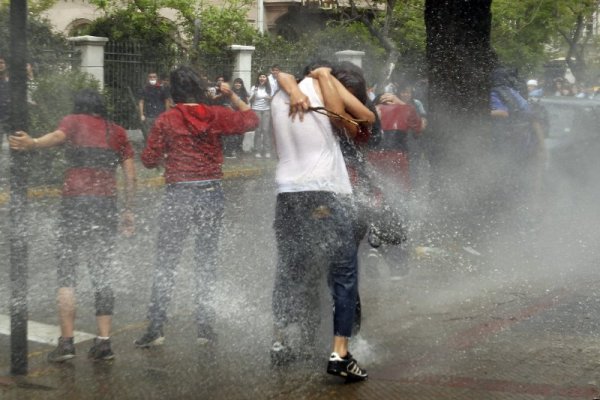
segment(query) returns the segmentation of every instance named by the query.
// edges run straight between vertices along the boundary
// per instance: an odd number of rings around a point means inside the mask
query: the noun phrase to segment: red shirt
[[[146,147],[141,156],[143,164],[149,169],[164,164],[165,170],[165,179],[167,183],[204,180],[220,179],[222,175],[221,167],[223,162],[223,156],[219,134],[241,134],[257,127],[259,121],[256,115],[252,110],[242,111],[235,111],[224,106],[190,105],[177,104],[176,106],[159,116],[151,130]]]
[[[381,125],[381,129],[384,131],[393,131],[395,130],[404,132],[413,131],[417,133],[421,132],[422,122],[414,106],[409,104],[382,104],[377,106],[380,115]]]
[[[134,154],[133,150],[128,140],[126,132],[123,128],[100,117],[86,114],[72,114],[63,118],[59,124],[58,129],[66,134],[66,145],[75,148],[86,148],[111,149],[116,152],[121,163],[126,159],[132,158]],[[73,166],[66,170],[63,188],[63,196],[116,196],[116,179],[114,169]],[[109,131],[107,135],[107,127]]]

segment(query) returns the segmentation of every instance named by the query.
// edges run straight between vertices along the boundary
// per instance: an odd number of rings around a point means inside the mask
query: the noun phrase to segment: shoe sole
[[[345,379],[347,383],[354,382],[358,382],[363,381],[368,379],[368,375],[364,376],[359,376],[351,374],[348,374],[348,373],[344,371],[330,370],[328,368],[327,372],[328,374],[339,377]]]
[[[159,346],[163,345],[164,343],[165,338],[163,337],[159,337],[153,341],[146,344],[138,344],[137,341],[134,341],[134,345],[139,348],[147,348]]]
[[[114,354],[111,355],[98,358],[90,357],[91,360],[95,362],[110,361],[116,358]]]
[[[52,359],[48,359],[48,362],[55,363],[61,363],[71,359],[75,358],[75,355],[65,355],[60,357]]]

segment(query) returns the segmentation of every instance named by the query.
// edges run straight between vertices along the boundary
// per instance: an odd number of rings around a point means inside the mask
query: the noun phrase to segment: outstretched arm
[[[13,150],[22,151],[27,151],[39,148],[45,148],[57,146],[65,142],[67,136],[62,130],[56,130],[45,135],[39,138],[33,138],[23,131],[17,131],[14,135],[10,135],[8,139],[10,148]]]

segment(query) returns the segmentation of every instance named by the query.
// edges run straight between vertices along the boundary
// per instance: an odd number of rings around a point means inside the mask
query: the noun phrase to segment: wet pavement
[[[597,223],[598,215],[578,214],[577,210],[554,210],[533,229],[510,229],[510,235],[493,231],[479,241],[468,242],[446,234],[443,241],[435,240],[435,223],[418,225],[401,261],[407,270],[400,273],[392,261],[365,246],[361,248],[361,294],[364,315],[361,333],[351,341],[351,351],[371,376],[367,382],[349,385],[325,374],[331,328],[329,303],[323,301],[321,335],[314,358],[278,368],[270,366],[271,322],[270,304],[275,258],[272,226],[274,208],[273,163],[249,159],[226,162],[230,171],[247,170],[241,178],[235,171],[225,183],[227,201],[216,302],[218,343],[206,347],[196,343],[193,315],[191,243],[187,244],[178,272],[176,288],[163,347],[146,350],[135,349],[132,342],[143,333],[152,276],[157,214],[163,189],[156,183],[141,188],[137,203],[138,229],[136,237],[120,241],[115,288],[117,298],[112,339],[116,360],[97,364],[85,358],[90,341],[77,344],[77,358],[61,365],[48,364],[45,359],[51,345],[30,342],[29,354],[30,372],[26,378],[14,379],[8,376],[10,357],[9,336],[0,335],[0,392],[0,399],[380,399],[594,399],[600,392],[600,283]],[[51,325],[56,325],[54,291],[56,263],[53,255],[58,198],[51,197],[32,200],[29,319]],[[94,334],[93,303],[87,271],[80,269],[76,329]],[[9,281],[0,278],[0,314],[8,314]],[[0,205],[0,226],[6,232],[6,205]],[[8,259],[0,260],[0,275],[8,277]],[[6,240],[1,240],[0,254],[8,255]]]

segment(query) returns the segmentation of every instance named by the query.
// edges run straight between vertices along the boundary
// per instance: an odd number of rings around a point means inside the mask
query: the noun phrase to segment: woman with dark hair
[[[231,135],[223,136],[223,153],[226,158],[236,158],[237,154],[242,152],[242,144],[244,137],[243,135]],[[247,104],[249,96],[247,91],[241,78],[234,78],[232,90],[243,102]]]
[[[257,77],[256,84],[252,87],[249,101],[250,101],[252,108],[258,116],[260,121],[258,129],[255,131],[254,142],[254,149],[256,158],[260,158],[263,156],[267,158],[271,157],[272,144],[271,131],[271,117],[270,104],[273,95],[269,81],[266,74],[260,73]]]
[[[223,156],[221,145],[221,135],[241,134],[258,126],[258,119],[249,106],[223,82],[220,89],[237,110],[221,106],[209,106],[204,82],[192,68],[183,66],[171,72],[171,91],[175,106],[157,118],[142,155],[142,161],[147,168],[165,167],[166,192],[159,218],[159,227],[154,278],[148,314],[149,323],[146,333],[134,343],[143,348],[161,344],[164,340],[163,327],[167,319],[167,309],[170,302],[175,281],[175,268],[179,261],[186,237],[192,232],[195,240],[195,272],[198,287],[196,291],[198,341],[204,343],[217,339],[212,328],[216,313],[211,305],[215,285],[217,264],[217,248],[224,208],[224,197],[221,185]]]
[[[21,151],[45,148],[66,144],[66,157],[68,164],[64,179],[58,236],[58,308],[61,332],[56,349],[47,355],[50,362],[62,362],[75,357],[74,337],[76,270],[80,255],[84,255],[83,249],[90,249],[84,253],[89,259],[88,265],[95,297],[96,318],[98,334],[88,354],[93,360],[108,360],[114,358],[109,337],[111,328],[114,300],[111,282],[113,275],[113,256],[119,222],[117,207],[116,167],[120,164],[123,170],[125,179],[125,208],[121,215],[122,233],[128,236],[133,234],[133,214],[131,210],[135,187],[135,168],[133,158],[134,153],[123,128],[106,120],[103,98],[96,90],[85,89],[75,94],[73,114],[64,117],[56,130],[39,138],[31,138],[26,132],[18,132],[9,138],[10,149]]]

